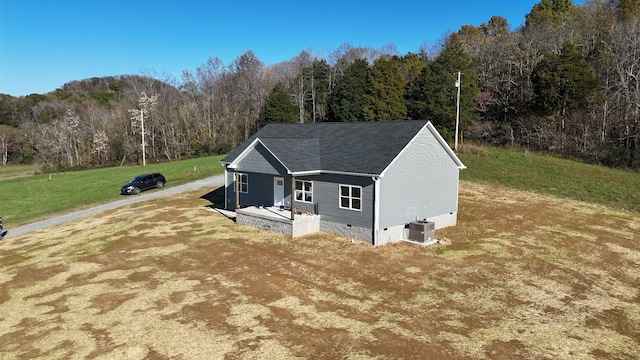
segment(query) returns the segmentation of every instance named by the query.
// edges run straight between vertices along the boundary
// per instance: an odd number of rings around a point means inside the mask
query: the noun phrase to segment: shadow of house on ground
[[[218,188],[208,193],[201,196],[200,198],[211,202],[211,205],[208,205],[208,207],[216,209],[224,209],[225,193],[225,187],[218,187]]]
[[[213,211],[215,211],[235,221],[235,213],[232,217],[228,211],[224,211],[225,207],[225,190],[224,185],[208,193],[201,196],[200,198],[211,202],[211,205],[205,206],[209,208]]]

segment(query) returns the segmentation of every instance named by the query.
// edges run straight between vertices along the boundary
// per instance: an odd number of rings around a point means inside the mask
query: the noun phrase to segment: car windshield
[[[143,180],[147,176],[136,176],[138,177],[134,177],[130,182],[131,183],[135,182],[139,182]]]

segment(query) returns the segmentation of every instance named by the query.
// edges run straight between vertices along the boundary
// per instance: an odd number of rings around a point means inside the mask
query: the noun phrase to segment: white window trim
[[[239,184],[238,185],[239,193],[248,193],[248,174],[244,173],[238,173],[238,180]],[[246,191],[242,191],[242,185],[245,184],[246,186]],[[244,182],[243,183],[242,178],[244,175],[246,178],[246,182]]]
[[[363,204],[362,197],[362,186],[355,185],[341,184],[339,185],[338,194],[338,202],[339,208],[344,209],[355,211],[362,211]],[[342,187],[348,187],[349,189],[349,197],[348,195],[349,202],[349,206],[347,207],[343,207],[342,204],[343,195],[342,194]],[[352,188],[356,188],[360,189],[360,197],[358,198],[354,198],[352,195]],[[359,199],[360,201],[360,208],[353,208],[352,205],[352,200],[354,199]]]
[[[308,203],[313,203],[313,182],[308,180],[297,180],[296,178],[295,183],[295,192],[294,197],[295,201],[299,202]],[[305,187],[305,183],[309,183],[311,188],[311,190],[306,192]],[[298,182],[302,184],[302,190],[297,190],[297,186]],[[298,192],[302,194],[302,200],[297,200],[297,196]],[[311,201],[306,201],[306,197],[307,193],[311,195]]]

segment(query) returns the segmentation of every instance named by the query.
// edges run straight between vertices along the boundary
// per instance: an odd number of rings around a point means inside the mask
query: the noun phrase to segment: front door
[[[280,206],[284,205],[284,178],[280,177],[274,177],[274,206]]]

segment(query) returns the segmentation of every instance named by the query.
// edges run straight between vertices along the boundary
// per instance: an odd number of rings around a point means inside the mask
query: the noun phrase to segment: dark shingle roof
[[[316,171],[322,171],[367,174],[380,174],[419,131],[426,125],[428,121],[400,121],[394,122],[319,123],[309,124],[268,124],[221,160],[222,163],[232,163],[257,137],[291,172]]]

